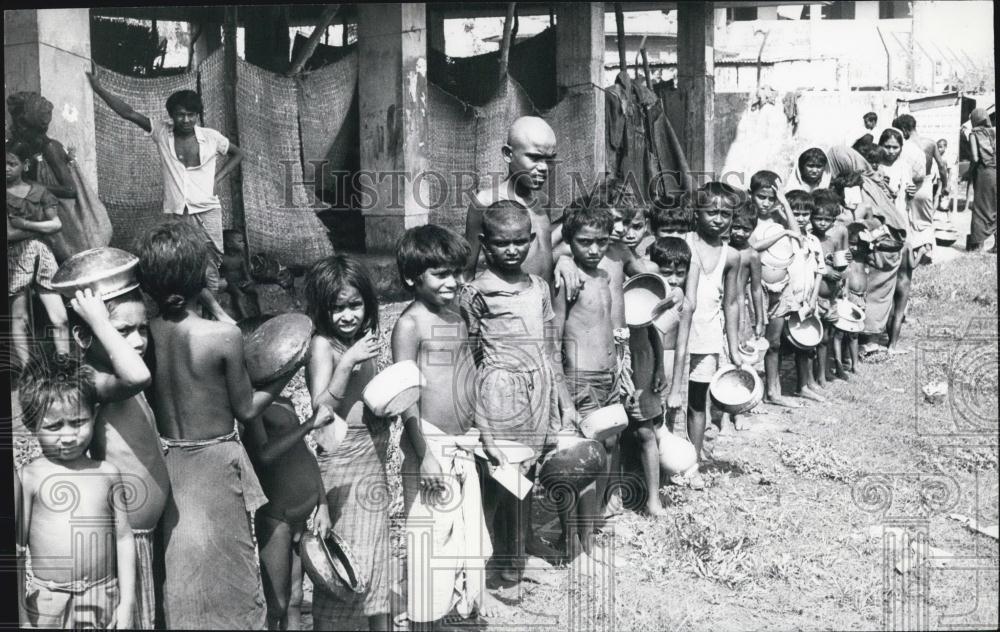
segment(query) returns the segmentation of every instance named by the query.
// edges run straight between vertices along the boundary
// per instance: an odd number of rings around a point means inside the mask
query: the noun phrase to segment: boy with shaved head
[[[549,213],[549,201],[542,189],[547,180],[549,164],[556,156],[556,139],[554,131],[542,118],[525,116],[514,121],[509,128],[507,141],[502,149],[503,157],[508,166],[508,174],[504,180],[478,192],[471,202],[468,210],[465,235],[471,246],[471,254],[466,270],[466,279],[472,280],[480,263],[480,235],[482,228],[484,210],[499,201],[510,200],[518,203],[526,208],[529,214],[533,235],[523,267],[526,273],[537,275],[550,284],[553,282],[554,268],[551,251],[551,219]]]

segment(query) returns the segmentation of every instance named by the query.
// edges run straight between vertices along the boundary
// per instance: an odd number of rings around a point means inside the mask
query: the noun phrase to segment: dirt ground
[[[968,521],[995,528],[998,521],[997,262],[995,255],[962,253],[918,269],[901,347],[910,351],[879,364],[862,364],[850,383],[833,382],[831,402],[789,411],[762,405],[751,414],[749,430],[712,431],[706,441],[715,459],[706,469],[707,489],[702,491],[666,486],[659,490],[669,516],[655,521],[630,511],[619,517],[608,535],[620,567],[595,578],[573,576],[566,568],[551,571],[556,584],[520,594],[514,587],[493,592],[511,611],[486,627],[511,629],[582,630],[911,629],[996,628],[999,556],[997,539],[971,530]],[[390,480],[395,489],[393,553],[402,556],[397,451],[389,459]],[[294,310],[296,302],[280,290],[270,289],[263,294],[264,311]],[[383,304],[380,315],[385,343],[403,303]],[[921,389],[942,380],[949,385],[948,395],[938,404],[927,403]],[[309,407],[301,373],[287,390],[303,414]],[[558,533],[541,502],[535,519],[544,537],[553,540]],[[380,362],[390,362],[386,343]],[[305,611],[312,592],[307,580]]]
[[[574,577],[567,568],[552,571],[556,584],[521,593],[514,587],[492,591],[511,611],[486,627],[514,629],[589,630],[903,629],[996,628],[999,557],[997,539],[972,531],[962,520],[972,519],[985,526],[998,524],[997,405],[997,265],[995,255],[950,255],[918,270],[901,346],[910,351],[879,364],[862,364],[850,383],[834,382],[831,401],[792,411],[761,405],[750,418],[750,430],[736,431],[731,425],[711,433],[707,442],[715,460],[707,469],[708,488],[699,492],[665,485],[660,491],[669,516],[656,521],[630,511],[616,520],[610,538],[621,567],[596,577]],[[544,537],[554,542],[558,529],[544,503],[537,503],[535,520]],[[938,405],[925,401],[921,388],[941,380],[949,383],[950,394]],[[383,305],[382,326],[388,333],[402,304]],[[390,476],[398,464],[390,457]]]

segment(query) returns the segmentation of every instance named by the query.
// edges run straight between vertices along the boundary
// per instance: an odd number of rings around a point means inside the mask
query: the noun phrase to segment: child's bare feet
[[[797,395],[802,398],[822,403],[826,403],[826,399],[816,391],[808,385],[802,387]]]
[[[785,398],[779,394],[774,395],[770,394],[764,398],[764,403],[787,408],[800,408],[802,405],[789,399]]]
[[[484,590],[481,598],[481,602],[478,609],[473,613],[488,619],[503,617],[510,614],[510,608],[498,600],[488,591]]]
[[[577,576],[591,576],[597,573],[597,562],[581,550],[577,554],[572,560],[569,565],[571,572]]]
[[[523,570],[507,569],[501,571],[500,575],[503,580],[511,582],[529,582],[542,585],[554,585],[557,579],[549,572],[553,569],[552,565],[540,558],[534,557],[528,557],[525,561],[525,566]]]
[[[650,501],[646,503],[643,513],[650,518],[660,518],[666,516],[667,512],[659,500],[658,491],[653,493],[656,495],[655,501]]]

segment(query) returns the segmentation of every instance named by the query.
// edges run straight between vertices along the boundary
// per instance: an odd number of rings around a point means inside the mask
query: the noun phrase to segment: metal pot
[[[123,250],[111,247],[100,247],[78,253],[65,260],[54,275],[52,281],[52,288],[66,298],[74,298],[76,290],[90,289],[104,301],[127,293],[139,287],[136,271],[139,261],[137,257]]]

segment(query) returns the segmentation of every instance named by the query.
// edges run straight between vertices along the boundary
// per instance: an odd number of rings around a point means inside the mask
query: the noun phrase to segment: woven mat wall
[[[466,212],[470,202],[467,190],[485,188],[494,179],[501,180],[507,175],[507,166],[500,151],[506,140],[507,128],[518,117],[536,112],[522,88],[512,79],[505,84],[499,88],[494,98],[480,108],[463,102],[433,84],[429,86],[430,144],[429,167],[436,175],[428,179],[429,189],[428,202],[434,203],[444,200],[444,204],[431,206],[429,221],[464,233]],[[476,179],[476,187],[472,186],[472,173]]]
[[[515,80],[508,79],[507,83],[499,88],[495,97],[482,107],[468,105],[433,84],[429,88],[430,136],[430,170],[444,176],[444,180],[436,176],[429,179],[431,201],[444,199],[438,188],[447,182],[447,203],[430,211],[430,222],[448,227],[464,234],[466,214],[469,200],[462,190],[468,187],[468,177],[462,178],[462,173],[475,173],[478,180],[477,190],[486,187],[493,179],[500,180],[507,176],[507,165],[502,156],[501,150],[506,141],[507,128],[517,117],[536,114],[547,120],[556,134],[558,160],[551,173],[550,198],[553,218],[561,216],[561,209],[570,203],[579,186],[573,187],[574,176],[589,188],[593,187],[594,155],[588,136],[579,131],[594,128],[594,113],[589,106],[594,97],[586,92],[567,96],[547,112],[538,112],[525,92]]]
[[[310,160],[325,160],[323,175],[323,189],[332,190],[336,183],[335,174],[359,169],[360,124],[358,115],[357,92],[358,60],[356,51],[352,51],[340,60],[308,73],[303,77],[298,86],[298,115],[301,132],[303,165],[309,179],[319,178],[319,174],[314,174]]]
[[[162,220],[163,193],[161,163],[155,146],[142,129],[118,116],[99,98],[95,98],[95,120],[98,193],[107,210],[114,229],[111,246],[131,250],[136,237]],[[136,78],[122,75],[106,69],[100,69],[98,75],[102,85],[155,123],[166,118],[165,103],[168,96],[178,90],[197,88],[197,75],[193,72],[168,77],[152,78]]]
[[[220,48],[199,65],[199,88],[204,108],[203,119],[205,126],[215,129],[232,140],[233,136],[231,132],[235,127],[235,113],[226,104],[223,75],[225,59],[224,50]],[[222,207],[223,227],[230,230],[234,225],[232,212],[233,204],[231,184],[228,182],[216,188]]]
[[[325,208],[303,185],[297,109],[298,96],[295,80],[275,74],[239,60],[237,87],[237,114],[241,144],[247,155],[243,163],[243,192],[248,246],[252,252],[267,252],[286,265],[305,266],[334,252],[326,229],[315,213]]]

